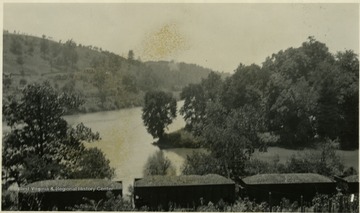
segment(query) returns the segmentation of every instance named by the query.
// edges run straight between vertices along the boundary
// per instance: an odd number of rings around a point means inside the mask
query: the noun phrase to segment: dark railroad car
[[[284,197],[293,201],[300,201],[302,195],[305,202],[306,201],[310,201],[317,193],[324,194],[331,194],[336,192],[336,182],[329,178],[318,174],[308,173],[289,173],[287,174],[261,174],[248,177],[242,179],[241,182],[242,187],[245,189],[245,194],[251,199],[256,199],[256,201],[269,201],[270,198],[272,203],[279,203],[282,198]],[[269,194],[271,191],[271,197]]]
[[[122,195],[122,183],[108,180],[98,179],[66,179],[64,180],[48,180],[35,182],[27,185],[27,186],[20,188],[19,195],[19,202],[21,210],[69,210],[66,208],[86,202],[82,199],[85,197],[89,199],[97,201],[106,198],[106,192],[111,191],[115,196]]]
[[[235,183],[231,180],[219,175],[210,174],[202,176],[195,175],[181,176],[151,176],[135,180],[134,185],[134,195],[135,207],[139,208],[146,205],[151,210],[169,210],[170,204],[179,208],[193,208],[199,206],[203,201],[205,205],[210,201],[217,204],[221,199],[224,201],[230,203],[234,202],[235,198]]]
[[[347,184],[347,192],[350,193],[359,193],[359,179],[358,175],[353,175],[343,178],[344,180]]]

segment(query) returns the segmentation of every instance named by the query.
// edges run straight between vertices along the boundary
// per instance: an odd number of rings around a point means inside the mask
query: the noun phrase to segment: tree
[[[63,59],[67,67],[69,67],[73,68],[76,63],[77,63],[78,59],[78,55],[76,51],[76,46],[77,46],[75,42],[72,39],[65,42],[67,43],[64,44],[63,53],[62,51]]]
[[[32,41],[30,41],[28,47],[28,51],[27,49],[28,54],[32,56],[34,52],[34,42]]]
[[[16,61],[22,68],[23,71],[24,60],[22,56],[18,56],[16,60]]]
[[[171,124],[173,120],[176,116],[176,101],[171,94],[160,91],[150,91],[145,94],[144,106],[142,110],[142,118],[148,132],[155,138],[159,138],[159,141],[162,141],[164,133],[164,129],[170,124]]]
[[[217,174],[221,175],[225,173],[226,172],[222,171],[220,166],[221,162],[210,154],[203,153],[199,152],[195,152],[191,155],[187,155],[187,156],[183,165],[182,175],[200,175],[213,174]]]
[[[250,104],[256,107],[261,105],[262,98],[265,85],[268,80],[268,74],[263,72],[259,66],[254,64],[247,66],[240,64],[231,77],[227,78],[223,86],[221,93],[221,101],[224,106],[228,108],[238,108],[243,106],[246,104]]]
[[[249,123],[251,116],[244,111],[234,110],[228,112],[228,110],[218,102],[208,104],[206,114],[206,118],[203,123],[203,130],[201,135],[204,139],[203,146],[211,151],[211,156],[219,161],[220,171],[224,172],[222,175],[235,180],[245,174],[245,162],[248,161],[252,153],[253,149],[251,138],[251,131],[249,131],[252,127]]]
[[[109,167],[110,161],[106,159],[102,151],[97,148],[90,148],[86,150],[84,150],[84,151],[79,158],[75,163],[74,167],[74,171],[71,177],[72,178],[90,178],[88,177],[101,179],[104,178],[111,178],[114,174],[114,169]]]
[[[15,35],[12,39],[11,45],[10,47],[10,51],[14,54],[18,55],[22,55],[22,44],[19,39],[20,38],[16,38]]]
[[[8,88],[11,86],[12,82],[12,78],[8,77],[4,77],[3,82],[3,87],[7,89]]]
[[[135,76],[130,74],[125,74],[127,75],[124,75],[122,79],[122,83],[124,86],[126,91],[136,93],[138,93],[137,82],[137,80]]]
[[[46,35],[42,35],[42,38],[40,44],[40,50],[43,55],[44,56],[48,54],[49,52],[49,42],[46,38]]]
[[[291,48],[272,55],[272,57],[267,59],[262,68],[270,73],[268,85],[265,91],[268,129],[276,134],[280,135],[280,143],[285,146],[292,147],[302,147],[307,146],[315,142],[316,137],[316,118],[318,102],[323,79],[334,69],[334,58],[329,52],[325,44],[317,41],[309,36],[309,41],[303,43],[301,47],[297,48]]]
[[[180,95],[181,99],[184,99],[184,105],[180,108],[180,113],[184,118],[186,122],[186,128],[190,130],[194,130],[194,127],[200,124],[200,123],[203,119],[205,115],[206,101],[205,93],[202,86],[198,84],[189,84],[188,86],[184,87]]]
[[[153,155],[149,157],[145,165],[144,170],[144,176],[159,175],[168,175],[175,174],[175,171],[170,160],[166,157],[164,155],[162,151],[158,151],[153,154]]]
[[[339,90],[338,99],[340,104],[341,114],[343,118],[343,124],[340,129],[341,148],[346,149],[357,149],[359,146],[359,93],[359,63],[358,56],[352,51],[348,50],[344,52],[340,52],[336,54],[336,64],[339,68],[339,72],[340,74],[335,77]]]
[[[129,50],[128,55],[128,59],[129,61],[133,61],[135,56],[134,53],[134,51],[133,50]]]
[[[16,182],[21,185],[44,179],[66,178],[71,177],[73,172],[77,169],[78,160],[84,158],[90,151],[86,151],[83,141],[91,142],[100,138],[98,133],[93,133],[90,128],[85,127],[82,123],[74,127],[69,126],[62,116],[66,113],[73,112],[83,103],[77,96],[64,93],[60,94],[53,89],[48,82],[41,84],[34,84],[26,86],[23,90],[21,100],[11,98],[9,103],[3,106],[3,113],[5,121],[12,131],[4,136],[3,145],[3,154],[2,158],[4,175],[2,181],[9,182]],[[95,155],[93,161],[103,160]],[[106,162],[103,167],[110,167]],[[91,165],[87,164],[80,166],[87,167]],[[92,170],[95,174],[100,172]],[[89,179],[92,174],[88,174]],[[105,168],[99,168],[101,171]]]
[[[335,88],[334,80],[336,79],[329,75],[324,81],[320,90],[320,91],[316,116],[317,124],[316,130],[318,135],[324,139],[329,138],[333,140],[339,136],[339,129],[341,129],[342,121],[338,101],[337,92],[337,88]]]
[[[223,83],[220,75],[212,71],[213,72],[210,72],[206,79],[202,79],[201,84],[201,85],[203,88],[207,99],[213,101],[218,97],[220,89]]]

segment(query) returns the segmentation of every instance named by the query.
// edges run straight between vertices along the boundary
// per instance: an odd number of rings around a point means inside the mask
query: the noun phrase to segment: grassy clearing
[[[277,147],[269,147],[267,151],[268,152],[261,152],[257,151],[256,150],[252,157],[263,161],[270,162],[275,160],[278,159],[280,163],[285,163],[292,155],[296,155],[296,153],[300,152],[304,152],[310,149],[298,150],[294,150]],[[353,167],[357,169],[358,169],[359,165],[359,152],[358,150],[348,151],[340,150],[335,151],[337,152],[343,162],[345,167]]]

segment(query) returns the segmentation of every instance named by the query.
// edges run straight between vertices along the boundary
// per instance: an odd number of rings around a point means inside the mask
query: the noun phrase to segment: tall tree
[[[49,83],[28,85],[23,91],[21,100],[18,101],[14,99],[9,103],[3,106],[4,119],[12,131],[4,136],[3,147],[3,170],[4,174],[3,179],[6,182],[16,182],[20,185],[40,180],[59,178],[69,178],[74,171],[74,166],[78,160],[86,150],[82,142],[86,141],[90,142],[99,139],[99,134],[92,131],[81,123],[74,128],[68,125],[63,116],[66,112],[70,112],[77,109],[83,102],[75,96],[64,93],[60,94],[50,87]],[[84,168],[76,168],[81,170],[90,165],[82,165]],[[110,165],[103,165],[108,167]]]
[[[66,42],[64,45],[62,54],[63,58],[64,61],[66,66],[69,67],[73,68],[76,63],[77,63],[78,59],[78,55],[76,50],[76,46],[77,46],[75,42],[72,39],[67,41]]]
[[[221,93],[221,101],[224,106],[228,108],[239,108],[247,104],[250,104],[254,106],[260,106],[261,104],[265,82],[269,81],[268,80],[268,76],[264,73],[261,72],[261,68],[257,65],[253,64],[249,66],[247,66],[240,64],[231,77],[227,78],[223,86]]]
[[[129,61],[133,61],[135,56],[134,51],[133,50],[129,50],[128,55],[128,59]]]
[[[341,110],[341,114],[343,118],[343,124],[340,129],[341,147],[345,149],[357,149],[359,146],[359,94],[359,62],[358,57],[352,50],[348,50],[344,52],[340,52],[336,54],[336,64],[339,68],[339,74],[336,78],[337,82],[337,86],[339,94],[339,102]]]
[[[210,150],[212,156],[220,166],[224,176],[226,176],[232,179],[236,179],[243,175],[245,171],[245,163],[249,158],[253,149],[249,129],[256,126],[251,126],[249,120],[251,116],[241,109],[228,111],[227,109],[218,102],[208,103],[202,134],[204,141],[203,146]]]
[[[22,48],[23,50],[22,44],[20,40],[17,36],[14,36],[11,41],[10,51],[14,54],[18,55],[22,55],[22,50],[23,52]]]
[[[270,131],[274,132],[280,136],[280,141],[282,145],[296,147],[307,146],[315,141],[316,129],[316,109],[319,96],[319,92],[321,85],[320,81],[332,66],[334,61],[325,44],[317,41],[310,37],[308,41],[303,43],[301,47],[297,48],[291,48],[272,55],[272,57],[267,59],[262,68],[271,74],[266,92],[267,113],[268,125]]]
[[[190,84],[184,88],[183,89],[180,95],[181,99],[184,99],[184,105],[180,108],[180,113],[184,118],[186,122],[186,128],[192,131],[202,121],[205,115],[206,101],[207,103],[204,90],[202,86],[198,84]]]
[[[145,94],[145,98],[142,116],[143,120],[148,132],[155,138],[159,138],[161,142],[164,134],[164,129],[170,124],[171,124],[173,120],[176,116],[176,101],[170,93],[166,93],[161,91],[150,91]]]
[[[47,40],[45,35],[42,35],[42,38],[40,44],[40,51],[43,55],[44,56],[48,54],[49,52],[49,40]]]
[[[204,89],[206,97],[208,100],[215,101],[217,97],[218,99],[220,89],[223,83],[220,75],[212,71],[208,74],[207,78],[203,79],[202,78],[201,85]]]
[[[317,111],[316,115],[317,127],[317,134],[323,138],[329,138],[333,140],[339,137],[339,133],[343,122],[341,118],[341,114],[340,107],[338,103],[338,94],[336,86],[334,82],[334,76],[328,76],[324,80],[320,90]]]

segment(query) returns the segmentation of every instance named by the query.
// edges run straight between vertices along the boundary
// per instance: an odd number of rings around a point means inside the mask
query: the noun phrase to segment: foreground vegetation
[[[263,202],[259,203],[252,201],[247,198],[238,198],[233,205],[221,201],[217,203],[208,202],[202,199],[202,205],[196,207],[184,208],[179,207],[175,204],[170,205],[169,211],[179,212],[183,211],[190,212],[354,212],[354,213],[359,211],[359,204],[358,206],[359,199],[358,195],[355,195],[352,201],[352,195],[344,195],[340,193],[332,195],[322,195],[320,194],[314,197],[311,202],[303,202],[302,204],[300,197],[298,201],[291,201],[285,198],[283,198],[280,204],[276,205],[271,204],[271,202]],[[109,192],[106,199],[98,201],[91,200],[84,198],[84,203],[72,207],[68,207],[68,210],[75,211],[149,211],[149,209],[145,206],[140,209],[136,209],[129,200],[125,199],[120,196],[116,197],[111,193]],[[160,206],[157,211],[163,211]],[[14,208],[10,210],[19,210]]]

